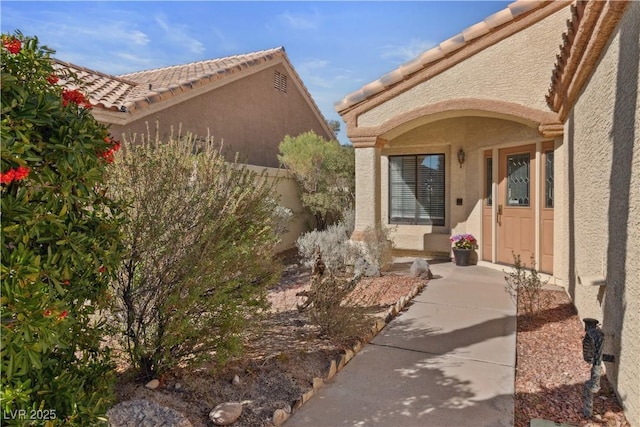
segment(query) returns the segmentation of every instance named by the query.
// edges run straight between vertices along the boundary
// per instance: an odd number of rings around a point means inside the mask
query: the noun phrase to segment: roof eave
[[[536,1],[520,0],[511,4],[506,8],[473,25],[435,47],[423,53],[418,57],[404,64],[377,80],[366,85],[334,104],[335,110],[343,117],[354,111],[361,113],[378,105],[386,99],[379,95],[393,91],[394,96],[429,79],[462,61],[520,31],[571,4],[571,0],[545,1]]]

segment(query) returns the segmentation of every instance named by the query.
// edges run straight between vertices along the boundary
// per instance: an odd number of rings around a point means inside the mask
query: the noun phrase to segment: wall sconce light
[[[465,161],[465,153],[463,149],[461,148],[460,148],[457,154],[457,158],[461,168],[463,164]]]

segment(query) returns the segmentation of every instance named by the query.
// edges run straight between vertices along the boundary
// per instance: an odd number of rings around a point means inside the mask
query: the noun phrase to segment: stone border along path
[[[351,349],[347,349],[337,360],[331,360],[326,377],[324,379],[319,377],[314,378],[312,388],[307,391],[294,401],[290,413],[282,409],[276,409],[272,417],[272,421],[266,427],[278,427],[285,423],[289,418],[295,412],[312,398],[317,390],[324,385],[324,381],[332,379],[345,365],[351,361],[360,350],[379,333],[383,330],[386,325],[401,312],[406,305],[426,286],[426,281],[420,284],[415,286],[408,295],[402,297],[386,311],[384,318],[377,319],[366,336],[362,338],[362,341],[358,340]]]
[[[352,360],[360,350],[383,330],[386,325],[400,313],[407,304],[427,285],[424,281],[413,287],[409,294],[400,298],[395,304],[388,308],[383,318],[377,319],[366,336],[356,342],[352,348],[347,350],[336,360],[331,360],[326,377],[324,378],[317,377],[313,379],[312,387],[293,402],[290,412],[284,409],[276,409],[273,414],[271,422],[266,427],[279,427],[287,421],[289,417],[313,397],[315,392],[324,385],[324,382],[331,379]],[[169,425],[180,427],[190,427],[191,423],[180,413],[170,408],[162,406],[152,401],[139,400],[121,402],[107,411],[108,425],[112,427],[122,427],[146,425],[160,425],[169,421]]]

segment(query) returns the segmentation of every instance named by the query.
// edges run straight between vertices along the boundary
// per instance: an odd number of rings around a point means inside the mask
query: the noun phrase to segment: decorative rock
[[[283,409],[276,409],[273,414],[272,421],[275,426],[280,426],[289,418],[289,414]]]
[[[153,379],[146,384],[145,387],[149,389],[156,389],[159,387],[160,383],[161,382],[157,379]]]
[[[331,361],[326,379],[328,380],[330,379],[336,374],[337,370],[337,365],[335,360],[331,360]]]
[[[312,398],[314,394],[314,390],[312,389],[302,395],[302,402],[303,404],[307,402]]]
[[[240,379],[238,375],[235,375],[232,380],[232,384],[235,385],[240,385]]]
[[[346,365],[347,361],[346,356],[345,354],[341,354],[340,357],[338,364],[338,369],[341,369]]]
[[[374,323],[372,327],[371,328],[371,332],[374,336],[378,333],[377,324],[378,323]]]
[[[414,277],[421,277],[431,279],[433,276],[430,270],[429,264],[425,259],[417,258],[412,264],[410,268],[410,274]]]
[[[232,424],[234,422],[239,418],[242,412],[242,404],[239,402],[226,402],[218,405],[210,412],[209,417],[214,424],[223,426]]]
[[[295,411],[301,407],[303,403],[303,400],[301,396],[300,398],[296,399],[293,403],[292,407],[292,411]]]
[[[124,401],[116,405],[107,411],[108,423],[109,427],[122,427],[155,426],[192,427],[192,425],[185,416],[172,408],[164,407],[155,402],[146,400],[133,400],[131,401]]]
[[[349,349],[346,349],[345,352],[344,357],[345,355],[345,364],[349,362],[354,356],[355,355],[353,351]]]
[[[376,328],[378,332],[380,331],[386,326],[386,322],[382,319],[378,319],[376,322]]]
[[[400,300],[398,302],[397,300],[396,306],[396,310],[399,314],[402,311],[403,307],[403,305]]]
[[[358,353],[362,348],[362,343],[360,341],[356,341],[356,342],[353,347],[353,349],[354,353]]]
[[[313,379],[313,389],[316,390],[320,388],[324,383],[325,382],[321,379],[323,378],[315,377]]]

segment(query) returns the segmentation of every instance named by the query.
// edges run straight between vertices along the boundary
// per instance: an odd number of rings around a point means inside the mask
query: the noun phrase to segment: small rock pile
[[[116,405],[107,412],[110,427],[157,427],[161,426],[184,427],[192,427],[191,422],[182,414],[172,409],[160,405],[152,401],[144,400],[132,400],[122,402]]]

